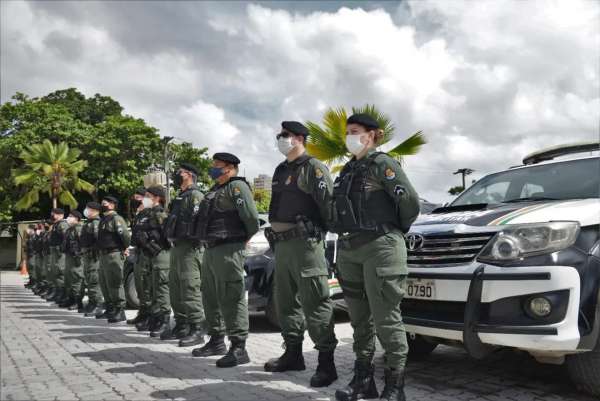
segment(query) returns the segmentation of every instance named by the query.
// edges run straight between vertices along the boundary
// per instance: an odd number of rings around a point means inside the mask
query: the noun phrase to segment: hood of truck
[[[442,225],[446,224],[450,225],[463,224],[469,226],[497,226],[555,221],[578,221],[581,226],[595,225],[600,224],[600,199],[584,199],[580,200],[552,201],[519,202],[515,203],[491,204],[476,210],[446,211],[442,210],[419,216],[412,226]]]

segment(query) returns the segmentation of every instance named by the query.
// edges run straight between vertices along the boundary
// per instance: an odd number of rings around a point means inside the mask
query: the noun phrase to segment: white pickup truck
[[[599,142],[562,146],[537,152],[524,158],[522,165],[485,176],[465,191],[450,204],[419,217],[406,236],[408,252],[409,276],[402,308],[412,354],[428,354],[439,344],[461,345],[474,357],[481,358],[497,347],[510,347],[527,351],[540,362],[560,364],[565,363],[572,379],[579,388],[596,396],[600,395],[600,170]]]

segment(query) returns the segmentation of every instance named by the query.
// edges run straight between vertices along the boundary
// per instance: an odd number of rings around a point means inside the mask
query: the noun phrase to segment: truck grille
[[[406,237],[408,256],[408,263],[411,265],[441,265],[471,262],[494,235],[495,233],[452,234],[440,234],[422,235],[409,233]]]

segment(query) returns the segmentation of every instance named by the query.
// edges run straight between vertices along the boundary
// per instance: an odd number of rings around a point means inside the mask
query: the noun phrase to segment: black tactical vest
[[[331,231],[338,233],[370,231],[368,232],[383,232],[385,226],[400,226],[395,204],[392,198],[387,194],[383,188],[375,191],[368,190],[367,181],[369,170],[376,158],[382,152],[375,152],[366,158],[358,161],[353,160],[347,163],[334,183],[333,196],[333,219]]]
[[[37,234],[34,236],[34,240],[33,244],[35,253],[38,254],[42,254],[43,250],[43,233],[39,234]]]
[[[290,163],[283,162],[276,168],[272,183],[272,196],[269,209],[269,222],[297,223],[296,216],[304,216],[311,220],[315,225],[322,226],[318,206],[310,194],[307,194],[298,187],[298,177],[301,170],[309,161],[312,157],[304,155]]]
[[[96,245],[97,236],[98,236],[97,228],[94,223],[98,220],[96,219],[90,220],[84,223],[80,236],[80,244],[82,248],[94,248]]]
[[[200,240],[210,242],[227,240],[227,242],[232,242],[245,241],[248,237],[244,224],[239,215],[237,209],[223,210],[219,209],[216,204],[217,194],[223,186],[215,185],[206,195],[198,217],[198,236]],[[238,180],[242,181],[249,186],[246,180],[242,177],[234,177],[229,182]]]
[[[50,233],[49,242],[49,246],[55,247],[56,246],[63,246],[64,236],[64,232],[67,229],[63,226],[68,224],[66,221],[62,220],[53,225]],[[59,230],[59,227],[63,228],[63,230]]]
[[[142,241],[142,233],[145,229],[141,227],[142,222],[146,222],[150,214],[149,209],[144,209],[137,214],[136,214],[131,227],[131,239],[132,245],[139,247],[143,246]]]
[[[68,229],[65,236],[64,247],[64,252],[72,256],[79,256],[81,253],[81,249],[79,241],[79,236],[76,227],[73,226]]]
[[[118,232],[113,230],[110,223],[115,219],[117,213],[111,213],[113,214],[103,216],[100,221],[98,231],[98,237],[97,248],[105,250],[119,250],[123,249],[123,245],[120,237]]]
[[[157,206],[150,209],[143,209],[144,212],[136,222],[135,227],[139,243],[136,245],[143,248],[147,247],[151,244],[157,245],[162,249],[169,249],[170,245],[164,233],[163,227],[158,221],[156,215],[164,210],[162,206]]]
[[[194,185],[178,195],[170,204],[170,212],[165,225],[166,234],[169,240],[183,240],[194,239],[194,220],[195,216],[198,211],[192,203],[191,198],[193,190],[198,190],[198,188]]]

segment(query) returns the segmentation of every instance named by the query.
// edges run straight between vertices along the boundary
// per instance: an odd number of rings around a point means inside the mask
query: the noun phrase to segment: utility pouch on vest
[[[174,214],[170,214],[166,220],[165,223],[165,231],[166,235],[170,242],[176,238],[176,236],[177,216]]]

